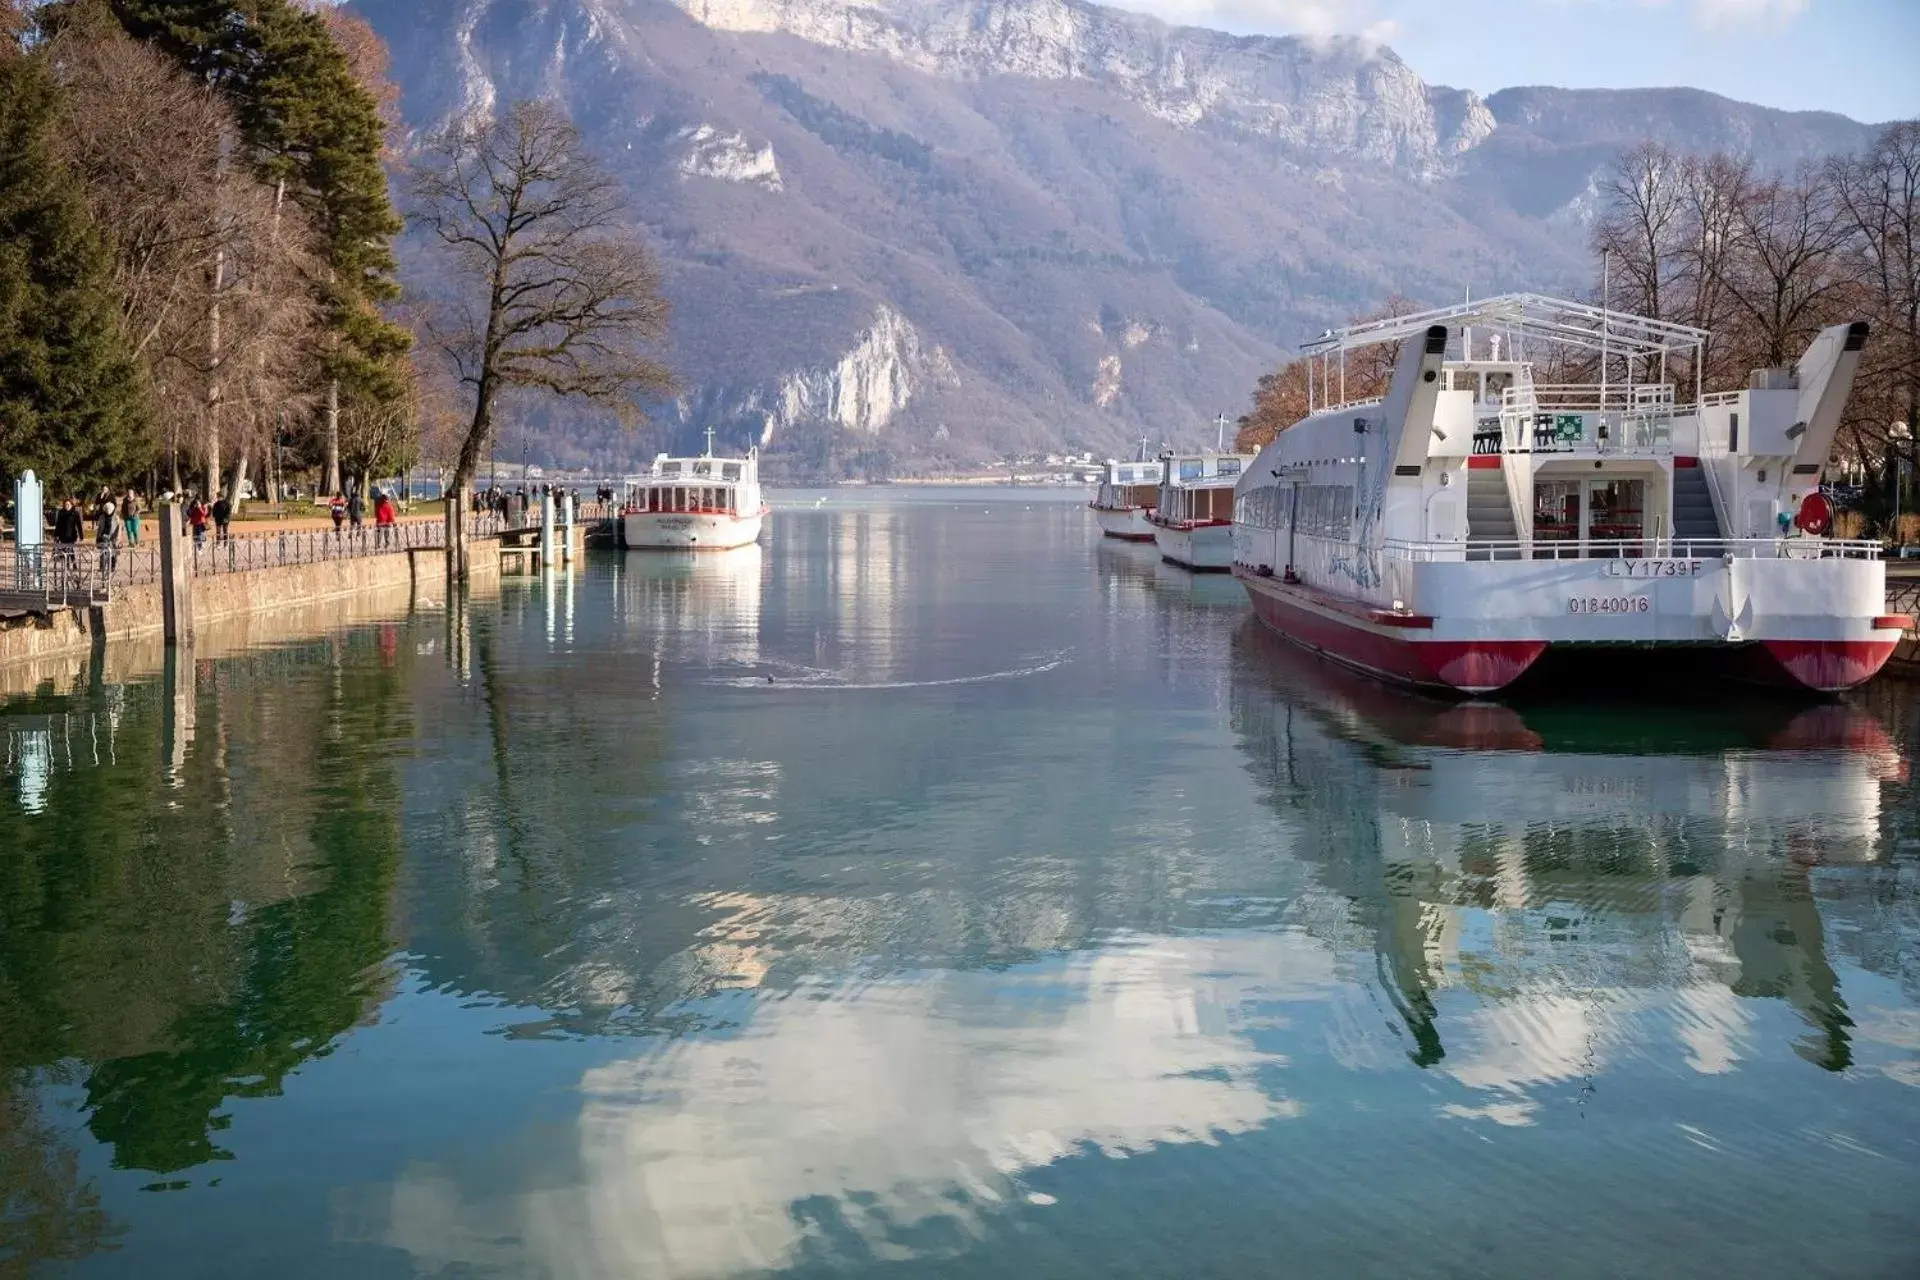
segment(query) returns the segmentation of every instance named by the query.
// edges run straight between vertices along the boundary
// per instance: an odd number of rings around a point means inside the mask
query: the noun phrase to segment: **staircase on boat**
[[[1692,540],[1715,541],[1723,537],[1703,468],[1696,466],[1677,466],[1673,472],[1673,536],[1676,541]]]
[[[1469,559],[1518,559],[1519,551],[1510,548],[1496,551],[1484,547],[1476,553],[1474,543],[1514,543],[1518,538],[1504,468],[1469,468],[1467,502]]]

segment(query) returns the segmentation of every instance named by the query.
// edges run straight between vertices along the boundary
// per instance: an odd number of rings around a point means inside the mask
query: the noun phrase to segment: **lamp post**
[[[1889,429],[1889,438],[1893,455],[1893,511],[1892,532],[1895,545],[1901,548],[1904,559],[1905,540],[1900,531],[1903,481],[1907,458],[1900,444],[1911,440],[1909,425],[1904,422],[1895,422]]]

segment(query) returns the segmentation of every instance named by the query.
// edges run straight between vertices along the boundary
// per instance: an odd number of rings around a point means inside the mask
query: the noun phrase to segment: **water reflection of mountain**
[[[1686,1010],[1679,1034],[1698,1070],[1736,1061],[1752,1021],[1741,998],[1766,997],[1787,1001],[1810,1028],[1795,1051],[1834,1071],[1852,1062],[1851,1019],[1833,964],[1831,915],[1848,921],[1839,934],[1857,947],[1883,854],[1882,789],[1907,775],[1901,757],[1876,720],[1849,707],[1761,704],[1703,715],[1688,707],[1563,708],[1522,713],[1500,706],[1437,703],[1400,693],[1304,654],[1249,623],[1235,633],[1233,720],[1250,771],[1270,803],[1300,822],[1306,836],[1296,847],[1371,926],[1381,979],[1411,1039],[1414,1061],[1496,1086],[1594,1070],[1594,1044],[1648,992],[1671,992]],[[1466,1028],[1449,1032],[1436,1000],[1455,985],[1480,998]],[[1885,954],[1884,939],[1861,950]]]

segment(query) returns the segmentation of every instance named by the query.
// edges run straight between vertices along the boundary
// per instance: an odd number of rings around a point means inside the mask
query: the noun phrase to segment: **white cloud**
[[[1154,16],[1172,24],[1205,27],[1243,33],[1295,35],[1318,41],[1344,35],[1357,36],[1375,45],[1392,39],[1400,31],[1397,21],[1377,16],[1377,6],[1369,0],[1165,0],[1118,0],[1118,7]]]
[[[1790,24],[1808,9],[1811,0],[1693,0],[1693,15],[1698,25],[1709,30],[1753,29],[1778,30]]]

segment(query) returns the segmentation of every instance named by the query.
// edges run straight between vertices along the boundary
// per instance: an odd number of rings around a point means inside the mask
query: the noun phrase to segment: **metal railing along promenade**
[[[116,590],[160,584],[163,578],[157,528],[149,524],[150,533],[140,544],[54,543],[23,549],[0,543],[0,606],[49,608],[84,607],[109,601]],[[214,576],[446,547],[446,530],[443,520],[419,520],[392,526],[365,525],[337,530],[272,531],[234,534],[222,540],[210,533],[199,542],[184,540],[189,573],[194,576]],[[469,537],[482,538],[500,534],[505,524],[497,514],[483,511],[469,516]]]
[[[432,520],[386,526],[368,525],[332,530],[274,531],[216,539],[212,536],[189,546],[191,572],[197,576],[228,574],[425,549],[445,548],[446,540],[445,522]],[[499,518],[482,514],[471,518],[469,536],[488,536],[499,531]]]

